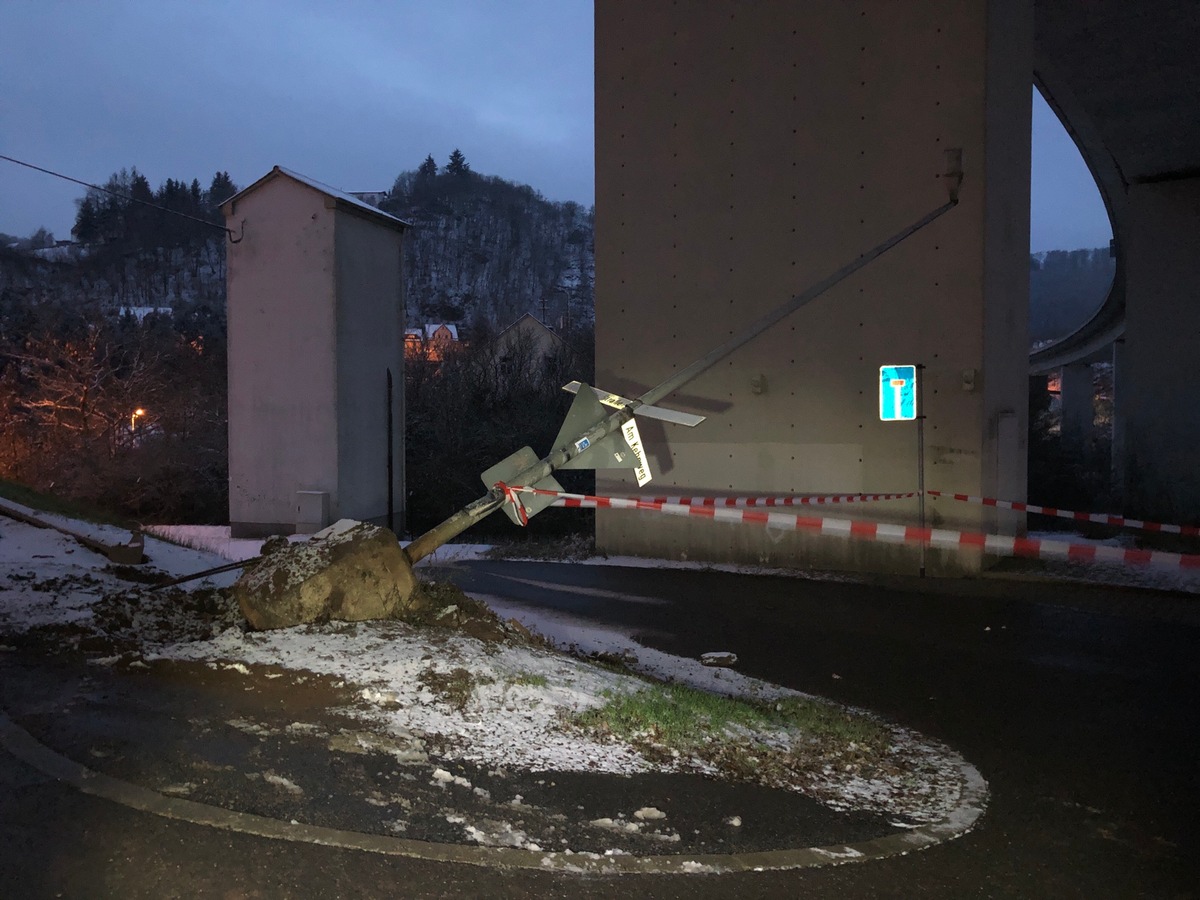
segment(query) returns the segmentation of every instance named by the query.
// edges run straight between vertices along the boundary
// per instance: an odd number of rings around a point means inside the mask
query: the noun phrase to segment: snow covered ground
[[[617,774],[656,771],[713,772],[712,766],[699,758],[649,759],[630,744],[563,726],[571,714],[606,703],[610,695],[645,690],[647,682],[544,647],[516,643],[486,644],[456,631],[413,627],[399,622],[339,623],[255,633],[242,630],[235,614],[198,619],[196,610],[212,606],[213,589],[230,584],[238,573],[225,573],[159,593],[129,582],[129,567],[115,567],[62,534],[0,517],[0,648],[37,629],[68,627],[67,634],[118,637],[120,650],[95,662],[165,659],[198,660],[223,669],[250,672],[252,667],[278,666],[333,676],[355,686],[362,703],[352,712],[394,736],[401,749],[407,736],[432,737],[442,759],[531,771],[576,771]],[[800,790],[835,809],[856,809],[888,814],[912,825],[942,820],[952,811],[976,774],[954,750],[889,724],[889,754],[882,768],[859,771],[835,764],[784,787]],[[632,661],[645,673],[726,694],[765,699],[796,695],[779,687],[642,647],[627,634],[481,596],[503,618],[514,617],[555,644],[582,652],[613,654]],[[194,545],[190,549],[147,536],[148,568],[177,577],[257,554],[259,541],[230,541],[227,530],[189,527],[156,530]],[[437,684],[463,670],[470,672],[469,700],[458,709],[438,693]],[[439,561],[476,557],[483,547],[463,545],[439,550]],[[785,743],[798,737],[780,732],[759,735],[769,741]],[[101,528],[105,538],[123,540],[127,534]]]
[[[394,735],[435,735],[441,752],[464,762],[537,771],[642,772],[660,768],[709,772],[712,768],[697,758],[654,763],[629,745],[563,728],[563,717],[604,703],[609,695],[643,690],[645,682],[595,665],[577,656],[602,655],[630,660],[645,675],[723,694],[768,700],[793,694],[781,688],[639,645],[630,634],[488,596],[478,597],[503,619],[515,618],[559,647],[572,647],[575,657],[522,644],[489,646],[458,632],[419,629],[395,622],[326,625],[255,633],[240,628],[235,611],[197,623],[194,604],[178,601],[179,596],[203,596],[236,580],[237,571],[190,582],[174,594],[129,584],[129,574],[62,534],[0,517],[0,637],[60,626],[119,636],[145,659],[199,660],[220,667],[278,666],[333,676],[357,687],[365,708],[356,712]],[[891,728],[895,772],[867,777],[828,768],[801,788],[833,808],[882,811],[914,823],[934,821],[949,813],[960,794],[965,763],[951,750],[900,728]],[[227,527],[169,526],[150,530],[177,543],[146,537],[147,568],[176,577],[257,555],[261,541],[230,539]],[[1158,571],[1064,563],[1048,574],[1085,580],[1104,580],[1200,592],[1200,573]],[[431,686],[457,670],[470,671],[470,699],[459,709],[447,704]],[[700,568],[707,564],[624,558],[597,558],[574,564]],[[125,531],[45,515],[61,525],[110,541],[125,541]],[[456,545],[440,549],[430,564],[477,558],[488,548],[483,545]],[[752,566],[712,567],[743,572],[767,571]],[[1085,542],[1082,536],[1054,533],[1053,539]],[[919,788],[913,791],[912,772],[920,772]]]

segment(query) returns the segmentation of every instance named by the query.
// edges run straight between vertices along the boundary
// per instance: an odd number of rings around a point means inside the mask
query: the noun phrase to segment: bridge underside
[[[1200,411],[1189,376],[1200,342],[1200,118],[1195,113],[1200,81],[1196,50],[1200,37],[1200,6],[1191,0],[1165,0],[1147,5],[1121,0],[1035,0],[1035,63],[1039,86],[1074,137],[1097,182],[1109,210],[1116,241],[1117,269],[1113,292],[1097,316],[1075,335],[1034,356],[1035,368],[1043,370],[1082,358],[1120,337],[1124,342],[1117,352],[1116,473],[1126,512],[1142,517],[1191,522],[1200,517],[1200,488],[1195,449],[1200,443]]]

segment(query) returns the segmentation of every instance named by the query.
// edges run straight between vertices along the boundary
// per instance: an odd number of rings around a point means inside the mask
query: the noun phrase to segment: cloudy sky
[[[208,182],[216,168],[226,169],[239,186],[254,180],[279,163],[350,191],[389,188],[398,173],[415,168],[429,152],[441,163],[458,146],[474,170],[531,185],[553,200],[594,201],[592,0],[333,0],[309,3],[280,0],[104,0],[4,0],[0,37],[0,152],[90,182],[104,182],[117,168],[137,166],[156,188],[167,177]],[[1104,246],[1110,237],[1102,206],[1087,171],[1053,115],[1035,97],[1032,250]],[[0,160],[0,232],[26,236],[41,226],[67,238],[82,188]]]

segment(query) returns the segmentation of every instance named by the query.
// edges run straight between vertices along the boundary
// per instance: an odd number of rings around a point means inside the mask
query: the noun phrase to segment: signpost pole
[[[924,426],[925,416],[923,410],[923,380],[922,376],[925,366],[921,364],[916,364],[916,407],[918,455],[918,488],[919,526],[923,532],[926,527],[925,504]],[[926,571],[926,551],[927,541],[923,536],[920,545],[920,577],[924,579]]]

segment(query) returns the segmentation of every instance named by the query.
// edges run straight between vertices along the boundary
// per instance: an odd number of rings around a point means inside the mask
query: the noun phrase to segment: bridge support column
[[[1061,434],[1064,447],[1077,455],[1084,451],[1093,434],[1095,413],[1094,402],[1093,368],[1089,363],[1074,363],[1063,367],[1061,372],[1060,387],[1061,415]]]
[[[663,494],[760,495],[911,491],[917,488],[916,425],[879,421],[879,370],[882,365],[923,364],[926,485],[939,490],[1021,500],[1026,490],[1028,379],[1028,251],[1033,0],[865,0],[856,4],[723,0],[689,3],[607,0],[596,4],[596,383],[634,397],[946,202],[945,150],[961,149],[965,178],[957,207],[690,383],[665,402],[709,417],[696,429],[640,425],[655,481],[644,490]],[[596,542],[608,552],[874,571],[917,571],[918,548],[600,510]],[[945,501],[928,505],[929,524],[947,529],[1020,528],[1019,518]],[[830,515],[910,523],[918,514],[916,499],[836,507]],[[930,572],[978,570],[980,555],[938,550],[927,561]],[[600,471],[597,491],[626,495],[638,489],[620,469]]]
[[[1114,341],[1112,349],[1112,417],[1111,450],[1112,469],[1111,487],[1116,503],[1122,507],[1125,501],[1123,470],[1125,458],[1126,402],[1126,387],[1124,383],[1126,377],[1125,346],[1125,338]]]
[[[1126,243],[1126,320],[1125,373],[1121,389],[1125,418],[1123,475],[1127,512],[1144,518],[1190,523],[1200,522],[1200,381],[1197,377],[1197,350],[1200,345],[1200,298],[1196,293],[1200,272],[1200,176],[1185,179],[1130,186],[1128,193],[1128,223]]]

